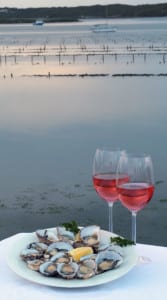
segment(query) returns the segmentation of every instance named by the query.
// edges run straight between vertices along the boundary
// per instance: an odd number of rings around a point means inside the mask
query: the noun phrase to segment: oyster
[[[85,247],[86,246],[84,242],[82,241],[76,241],[72,244],[74,248]]]
[[[95,260],[97,265],[97,272],[99,273],[107,271],[115,268],[119,266],[123,261],[123,260],[122,256],[118,253],[114,251],[103,251],[98,254]]]
[[[110,251],[116,251],[114,252],[119,253],[123,258],[124,253],[123,248],[121,246],[110,243],[106,243],[104,244],[100,244],[97,250],[98,253],[102,251],[107,251],[105,250]]]
[[[42,257],[41,251],[40,253],[39,251],[35,249],[30,249],[26,248],[22,250],[20,254],[21,257],[24,261],[37,259]]]
[[[47,261],[49,262],[46,262],[40,265],[39,270],[40,273],[46,276],[56,276],[57,272],[57,268],[56,264],[53,263],[53,262]]]
[[[97,246],[99,244],[100,238],[100,227],[96,225],[90,225],[92,226],[83,227],[80,231],[80,237],[83,242],[88,246]]]
[[[45,252],[48,246],[44,243],[38,242],[33,242],[27,245],[28,250],[29,249],[35,249],[40,252]]]
[[[65,263],[61,263],[57,265],[57,271],[60,276],[66,279],[71,279],[75,277],[77,273],[78,269],[78,264],[74,262],[71,262],[67,264]]]
[[[81,279],[87,279],[92,277],[96,274],[97,266],[97,265],[94,259],[88,258],[84,258],[86,259],[82,259],[81,263],[80,261],[79,267],[77,273],[77,277]]]
[[[73,243],[75,239],[75,234],[72,232],[65,229],[65,227],[57,227],[58,236],[59,240],[66,242],[68,242]]]
[[[50,261],[57,264],[60,263],[70,263],[72,260],[70,256],[67,255],[69,254],[62,252],[58,252],[56,255],[52,256],[52,257]]]
[[[106,251],[111,245],[110,243],[105,243],[103,244],[99,244],[98,249],[97,247],[97,251],[98,253],[102,251]]]
[[[41,259],[37,259],[33,260],[28,260],[27,263],[28,268],[35,271],[39,271],[40,265],[44,263],[45,262]]]
[[[50,256],[54,256],[55,255],[59,252],[68,252],[72,250],[73,248],[71,244],[66,242],[55,242],[48,246],[46,253],[50,255]]]
[[[114,251],[119,254],[123,257],[124,256],[124,252],[122,247],[118,245],[111,244],[108,248],[107,250],[110,251]]]
[[[50,244],[59,240],[57,233],[57,229],[55,228],[51,229],[40,229],[36,231],[36,234],[40,242],[48,244]]]

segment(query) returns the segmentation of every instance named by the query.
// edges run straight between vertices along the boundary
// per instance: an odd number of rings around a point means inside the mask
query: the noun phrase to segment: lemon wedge
[[[89,255],[94,253],[93,252],[93,251],[91,247],[80,247],[78,248],[72,249],[69,253],[72,257],[75,262],[78,262],[79,261],[81,257]]]

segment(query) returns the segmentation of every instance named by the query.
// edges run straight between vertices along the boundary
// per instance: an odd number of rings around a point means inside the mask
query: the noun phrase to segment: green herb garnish
[[[65,227],[65,229],[70,231],[76,234],[80,231],[80,230],[76,222],[77,221],[72,221],[70,222],[61,224]]]
[[[125,247],[129,245],[134,245],[135,243],[131,240],[126,239],[121,237],[111,237],[111,242],[116,244],[122,247]]]

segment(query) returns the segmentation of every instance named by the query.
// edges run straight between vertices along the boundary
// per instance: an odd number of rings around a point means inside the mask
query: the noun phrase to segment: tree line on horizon
[[[167,16],[167,2],[162,4],[133,5],[116,4],[106,5],[80,6],[76,7],[68,7],[34,8],[19,9],[17,8],[0,8],[0,23],[30,23],[37,19],[41,19],[45,22],[54,22],[77,21],[82,18],[126,18],[149,17],[163,17]]]

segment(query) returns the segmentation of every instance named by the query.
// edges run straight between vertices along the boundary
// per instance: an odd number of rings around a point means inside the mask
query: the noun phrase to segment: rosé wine
[[[151,199],[154,191],[154,187],[152,184],[144,183],[140,182],[142,183],[122,183],[118,185],[118,188],[119,198],[123,205],[131,211],[133,211],[137,212],[145,207],[147,204]]]
[[[93,180],[94,188],[101,198],[108,202],[116,202],[114,201],[118,200],[118,193],[116,185],[116,174],[114,173],[100,173],[102,174],[97,174],[93,176]],[[120,174],[119,178],[117,179],[119,184],[121,184],[125,183],[129,181],[129,177],[125,174]]]

